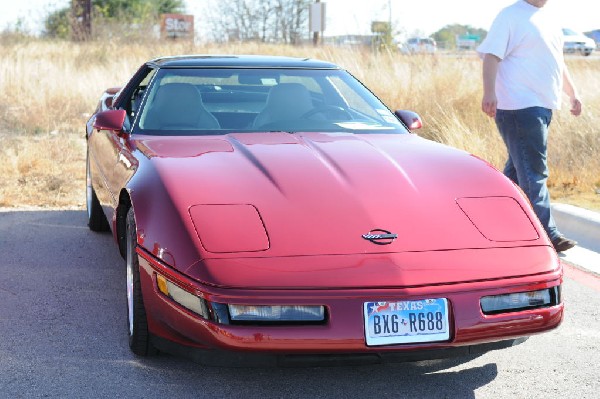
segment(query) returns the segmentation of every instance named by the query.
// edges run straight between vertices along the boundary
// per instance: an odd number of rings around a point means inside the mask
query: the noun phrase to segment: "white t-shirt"
[[[477,50],[481,54],[492,54],[501,59],[496,80],[496,94],[498,102],[497,109],[514,110],[537,106],[553,109],[560,109],[564,66],[562,30],[559,25],[555,24],[547,10],[533,6],[524,0],[520,0],[501,11],[494,21],[487,36]]]

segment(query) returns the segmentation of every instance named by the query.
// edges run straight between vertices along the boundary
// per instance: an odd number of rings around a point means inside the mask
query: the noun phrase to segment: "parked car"
[[[414,37],[409,39],[398,47],[400,51],[405,54],[434,54],[437,50],[437,44],[433,38],[425,37]]]
[[[588,56],[592,54],[592,52],[596,50],[596,42],[591,38],[583,34],[570,29],[565,28],[561,30],[563,31],[564,43],[563,51],[566,53],[579,53],[583,55]]]
[[[421,119],[413,111],[391,111],[346,70],[328,62],[283,57],[202,55],[159,58],[143,64],[124,87],[107,89],[87,125],[87,211],[89,228],[95,231],[111,230],[126,265],[127,329],[131,351],[141,356],[155,353],[157,349],[178,353],[212,364],[288,364],[303,361],[412,360],[467,355],[512,346],[528,336],[557,328],[564,316],[561,296],[562,266],[546,234],[520,190],[501,173],[479,158],[410,133],[421,126]]]

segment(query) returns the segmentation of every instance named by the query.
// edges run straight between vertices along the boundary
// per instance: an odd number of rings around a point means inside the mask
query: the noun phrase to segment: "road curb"
[[[580,246],[595,252],[600,252],[600,213],[570,205],[557,203],[552,205],[552,212],[555,220],[560,232],[564,235],[577,241]]]
[[[561,259],[579,268],[596,275],[600,276],[600,213],[570,205],[557,203],[552,205],[552,212],[560,232],[566,236],[576,240],[579,244],[574,248],[559,254]]]

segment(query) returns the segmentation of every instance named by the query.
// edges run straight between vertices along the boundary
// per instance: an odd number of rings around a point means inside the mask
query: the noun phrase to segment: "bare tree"
[[[311,1],[305,0],[277,0],[278,6],[281,11],[278,21],[281,27],[283,41],[287,43],[298,44],[301,40],[302,36],[308,33],[308,29],[307,25],[308,21],[308,9]]]
[[[227,38],[227,40],[256,41],[267,42],[300,43],[303,36],[308,33],[307,25],[309,0],[221,0],[212,4],[212,28],[216,38]]]

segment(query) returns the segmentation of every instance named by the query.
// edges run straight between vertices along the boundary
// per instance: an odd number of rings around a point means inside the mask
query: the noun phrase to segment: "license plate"
[[[448,304],[446,298],[439,298],[435,299],[426,299],[414,301],[364,302],[364,313],[366,342],[369,346],[446,341],[449,337]]]

